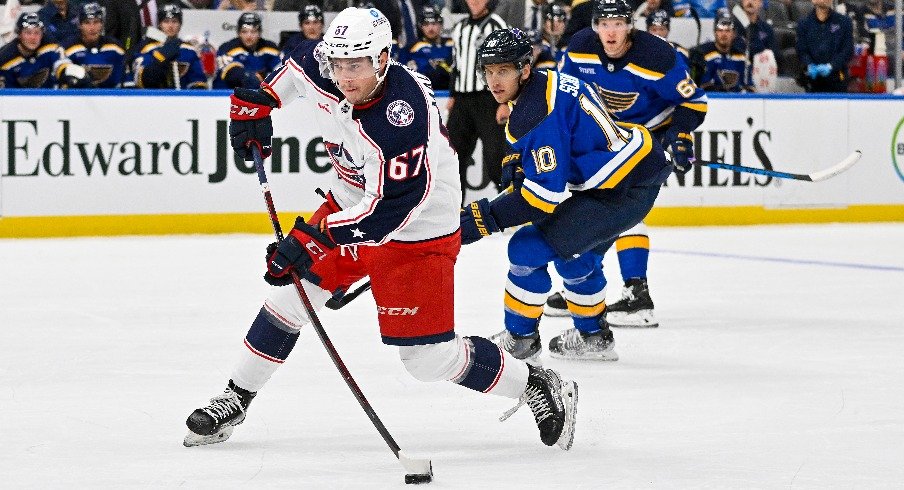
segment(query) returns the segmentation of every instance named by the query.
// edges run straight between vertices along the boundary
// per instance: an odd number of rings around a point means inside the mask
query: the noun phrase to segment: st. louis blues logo
[[[414,120],[414,111],[410,104],[403,100],[397,100],[389,104],[386,115],[389,122],[393,125],[399,127],[409,126]]]

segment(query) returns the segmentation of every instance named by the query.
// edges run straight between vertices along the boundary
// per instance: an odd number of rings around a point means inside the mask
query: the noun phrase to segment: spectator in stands
[[[567,13],[564,7],[558,3],[552,3],[545,6],[544,11],[544,19],[542,33],[542,38],[545,48],[550,54],[557,64],[561,59],[567,46],[563,41],[567,20]]]
[[[648,18],[658,11],[661,10],[665,11],[668,15],[670,17],[674,16],[674,11],[671,0],[646,0],[645,2],[642,0],[635,0],[635,2],[629,2],[636,13],[635,15],[639,15]],[[643,10],[636,10],[642,5],[647,5]]]
[[[218,69],[213,79],[213,88],[232,88],[242,87],[252,89],[259,88],[262,80],[281,64],[280,53],[275,43],[262,38],[262,18],[257,12],[244,12],[239,17],[236,28],[238,36],[222,44],[217,51],[217,61]]]
[[[812,0],[815,9],[797,23],[797,53],[807,70],[801,80],[808,92],[847,92],[847,67],[853,55],[852,23],[850,19],[832,9],[832,0]]]
[[[280,48],[280,55],[281,59],[285,59],[300,45],[305,41],[310,40],[320,40],[323,38],[324,24],[324,15],[322,9],[316,5],[312,4],[304,7],[298,14],[300,32],[299,32],[288,38]]]
[[[670,32],[670,17],[667,11],[663,10],[657,10],[646,17],[646,27],[648,32],[668,41],[668,37]],[[687,49],[675,42],[669,41],[681,57],[686,66],[690,66],[689,53]]]
[[[38,11],[38,15],[44,24],[45,28],[45,37],[50,41],[59,42],[77,33],[78,31],[77,24],[78,12],[77,8],[73,8],[69,0],[50,0]]]
[[[488,0],[467,0],[469,15],[457,23],[452,30],[454,46],[454,61],[450,97],[447,107],[449,111],[448,126],[451,143],[456,150],[459,161],[463,196],[467,188],[475,188],[468,183],[466,176],[478,138],[482,142],[483,180],[479,188],[491,182],[498,188],[501,184],[501,163],[509,148],[505,138],[503,125],[507,121],[509,109],[507,104],[497,104],[492,94],[488,91],[485,81],[477,71],[477,51],[483,40],[494,31],[508,27],[500,16],[491,13]]]
[[[885,37],[893,42],[895,21],[894,12],[894,5],[888,2],[881,0],[869,0],[862,8],[858,10],[855,18],[860,40],[868,43],[875,48],[875,41],[876,33],[881,32],[886,33]]]
[[[136,61],[134,70],[135,84],[140,88],[207,89],[207,81],[197,53],[191,45],[183,42],[179,37],[182,24],[182,8],[175,4],[165,4],[157,11],[158,27],[166,37],[165,39],[155,39],[147,37],[143,40],[139,56]]]
[[[411,44],[401,51],[398,62],[405,65],[411,69],[427,76],[435,90],[448,90],[451,79],[453,43],[452,38],[442,37],[443,23],[442,12],[431,5],[426,5],[421,9],[420,24],[421,36],[419,40]]]
[[[219,3],[214,7],[218,10],[236,10],[249,12],[250,11],[264,11],[266,8],[264,0],[219,0]]]
[[[125,51],[117,40],[104,33],[105,12],[102,6],[96,2],[90,2],[82,5],[79,9],[79,33],[65,40],[62,45],[66,57],[76,64],[85,69],[91,87],[106,88],[118,88],[124,79],[125,64],[124,59]]]
[[[744,43],[749,49],[747,50],[749,58],[752,61],[755,55],[767,49],[772,50],[774,45],[774,31],[772,27],[761,15],[762,14],[763,0],[741,0],[741,8],[747,19],[747,28],[744,27],[744,20],[737,17],[734,20],[736,33],[739,33]]]
[[[684,17],[693,16],[692,10],[701,18],[716,18],[719,10],[727,8],[726,0],[676,0],[673,4],[674,16],[679,17]]]
[[[701,88],[707,91],[730,92],[755,91],[752,81],[750,63],[744,53],[735,42],[736,36],[734,18],[727,9],[720,9],[714,24],[715,41],[704,43],[692,50],[691,59],[697,67],[695,71],[698,75],[695,80]]]
[[[577,32],[587,27],[591,27],[592,21],[593,6],[594,2],[589,0],[572,0],[570,14],[563,36],[562,42],[567,45],[572,36]]]
[[[88,80],[85,71],[82,67],[73,64],[61,56],[61,51],[58,45],[46,38],[44,25],[37,13],[21,13],[15,24],[16,39],[0,48],[0,88],[53,88],[60,82],[61,87],[79,87],[86,86]]]

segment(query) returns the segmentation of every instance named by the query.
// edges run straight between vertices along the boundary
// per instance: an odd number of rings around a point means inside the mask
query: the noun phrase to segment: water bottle
[[[887,69],[887,56],[876,56],[876,65],[875,70],[876,80],[874,90],[875,93],[885,93],[886,89]]]
[[[874,56],[870,55],[866,59],[866,65],[865,88],[865,92],[872,92],[874,87],[875,79],[875,60]]]
[[[216,71],[216,51],[209,41],[210,30],[204,32],[204,40],[200,47],[200,60],[203,71],[208,78],[212,77]]]

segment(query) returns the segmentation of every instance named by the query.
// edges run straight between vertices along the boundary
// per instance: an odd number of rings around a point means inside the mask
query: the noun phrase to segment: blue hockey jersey
[[[141,46],[140,54],[136,59],[134,71],[136,86],[140,88],[176,88],[172,63],[163,61],[157,50],[161,45],[159,42],[145,38]],[[191,45],[183,42],[180,47],[179,53],[175,60],[179,76],[179,87],[186,89],[202,89],[207,88],[207,78],[204,73],[197,53]]]
[[[262,39],[250,50],[243,46],[239,38],[234,38],[220,46],[217,52],[217,63],[218,69],[213,80],[213,88],[233,88],[241,86],[248,88],[258,88],[261,81],[281,64],[280,52],[275,43]]]
[[[63,43],[64,53],[72,62],[81,66],[85,69],[94,87],[105,88],[114,88],[120,86],[124,77],[124,60],[125,52],[117,40],[108,36],[101,36],[97,43],[88,46],[83,43],[79,36],[72,36]]]
[[[711,41],[700,45],[697,49],[700,56],[705,64],[699,80],[700,86],[706,90],[720,92],[740,92],[746,90],[753,91],[752,73],[747,57],[744,52],[737,50],[736,45],[732,46],[728,53],[722,53],[716,47],[714,42]]]
[[[399,52],[398,62],[406,66],[410,69],[428,77],[434,89],[439,90],[447,90],[449,87],[451,74],[453,42],[452,38],[441,38],[434,43],[422,38]]]
[[[662,147],[642,125],[616,124],[611,118],[595,91],[575,77],[551,71],[534,71],[512,109],[506,128],[507,139],[523,163],[524,179],[519,192],[528,204],[549,214],[573,192],[595,189],[623,189],[638,185],[655,185],[664,182],[671,170],[671,164],[666,161]]]
[[[37,48],[34,53],[29,56],[23,55],[19,49],[19,43],[15,40],[0,48],[0,88],[54,88],[62,72],[61,55],[59,45],[55,43],[44,43]]]
[[[585,28],[575,34],[569,43],[560,71],[579,78],[595,87],[608,110],[617,121],[640,124],[661,136],[672,125],[682,132],[690,133],[701,124],[706,115],[708,102],[705,92],[696,85],[690,75],[687,64],[677,50],[668,42],[656,36],[643,31],[633,31],[632,45],[626,54],[618,59],[611,59],[607,56],[596,32],[589,28]]]

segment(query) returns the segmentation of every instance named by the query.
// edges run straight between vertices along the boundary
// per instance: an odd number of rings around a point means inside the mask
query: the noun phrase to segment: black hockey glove
[[[461,237],[461,241],[464,246],[475,242],[488,235],[501,231],[492,214],[490,208],[490,202],[485,198],[475,201],[471,203],[462,209],[460,215]]]
[[[171,61],[177,58],[179,54],[182,42],[180,38],[170,38],[159,47],[154,54],[154,58],[161,62]]]
[[[285,238],[277,243],[270,244],[267,248],[267,271],[264,277],[265,281],[274,286],[283,286],[293,283],[290,272],[293,268],[301,277],[306,277],[313,282],[319,283],[319,278],[312,276],[310,270],[317,263],[325,259],[327,255],[336,245],[326,232],[305,222],[300,216],[296,221],[295,226]]]
[[[260,90],[251,90],[244,88],[236,88],[231,98],[230,120],[229,131],[233,150],[247,160],[251,159],[250,145],[254,144],[259,148],[262,159],[271,156],[272,137],[273,131],[270,111],[278,105],[271,96]]]
[[[672,162],[676,172],[682,175],[691,170],[695,159],[692,134],[684,133],[672,128],[666,133],[666,139],[669,143],[672,156]]]
[[[506,156],[502,161],[501,178],[501,185],[504,189],[511,185],[515,191],[519,190],[525,177],[522,165],[520,159],[520,154],[514,153]]]

